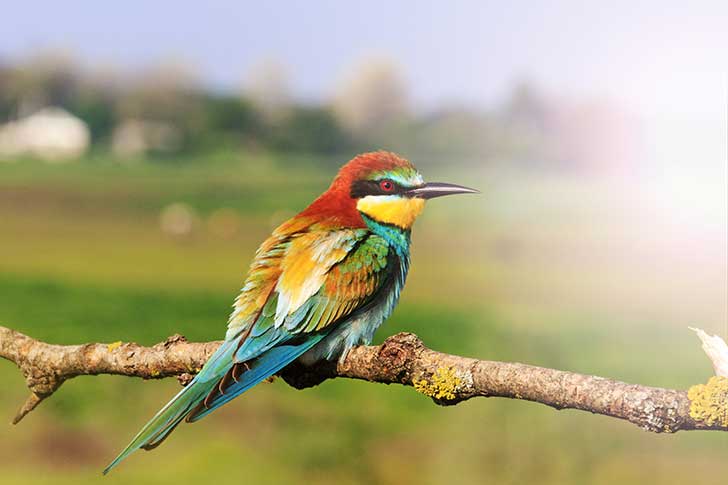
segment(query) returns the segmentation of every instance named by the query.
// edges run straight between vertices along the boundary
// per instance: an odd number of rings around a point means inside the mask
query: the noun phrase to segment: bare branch
[[[191,374],[198,371],[221,342],[199,343],[189,343],[183,336],[175,335],[152,347],[146,347],[133,343],[120,343],[105,344],[95,343],[65,346],[48,344],[34,339],[16,331],[0,326],[0,356],[15,363],[20,369],[24,376],[31,395],[18,412],[13,421],[14,425],[54,392],[67,380],[80,375],[112,374],[137,377],[148,379],[178,376],[183,382]]]
[[[728,430],[726,419],[700,419],[691,416],[691,402],[686,391],[641,386],[603,378],[521,364],[471,359],[429,350],[414,334],[400,333],[389,338],[380,346],[364,346],[353,348],[340,363],[324,363],[309,368],[295,362],[282,372],[283,379],[293,387],[304,388],[319,384],[328,378],[343,377],[390,384],[395,383],[411,386],[441,405],[451,405],[475,397],[504,397],[538,402],[557,409],[576,409],[626,420],[648,431],[657,432],[702,429]],[[0,327],[0,356],[15,363],[24,375],[31,395],[12,422],[16,423],[69,379],[82,375],[114,374],[151,379],[176,376],[185,384],[198,371],[221,342],[191,343],[178,334],[152,347],[145,347],[134,343],[90,344],[69,346],[53,345],[38,341],[8,328]],[[720,401],[709,404],[723,410],[728,409],[728,393],[719,394]],[[701,410],[694,416],[711,416]]]

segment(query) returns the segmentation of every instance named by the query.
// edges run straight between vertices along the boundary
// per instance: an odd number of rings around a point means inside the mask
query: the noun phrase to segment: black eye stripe
[[[353,182],[352,184],[350,193],[352,198],[362,198],[369,195],[393,195],[405,193],[406,189],[390,179],[382,179],[384,180],[358,180]],[[392,190],[383,190],[380,184],[385,180],[390,181],[393,185]]]

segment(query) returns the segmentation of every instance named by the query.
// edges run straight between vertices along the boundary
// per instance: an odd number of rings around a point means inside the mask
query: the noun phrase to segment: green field
[[[724,241],[719,237],[698,239],[631,199],[618,196],[609,181],[458,167],[432,166],[423,168],[426,177],[481,187],[485,193],[478,197],[433,201],[414,229],[413,268],[399,307],[377,336],[378,341],[397,331],[413,331],[436,350],[490,359],[513,360],[647,384],[683,388],[706,380],[712,371],[688,325],[716,333],[725,332],[726,313]],[[151,345],[176,332],[196,341],[221,338],[229,310],[257,244],[277,225],[326,188],[336,163],[273,156],[216,156],[206,161],[164,161],[119,165],[100,157],[58,167],[27,161],[0,165],[0,324],[57,343],[129,340]],[[655,436],[624,422],[574,411],[555,411],[535,403],[481,398],[443,409],[412,389],[338,379],[300,392],[279,381],[259,386],[198,425],[181,427],[159,450],[135,455],[103,480],[108,483],[236,483],[405,484],[474,483],[609,484],[613,483],[724,484],[728,475],[728,436],[719,433],[688,432]],[[101,375],[73,380],[18,425],[0,424],[0,482],[21,484],[101,482],[100,471],[133,434],[178,388],[176,380],[146,381]],[[0,416],[8,423],[27,392],[14,365],[0,361]],[[171,203],[185,203],[195,211],[192,233],[181,238],[160,230],[160,211]],[[220,232],[213,222],[222,209],[235,216],[229,229]]]

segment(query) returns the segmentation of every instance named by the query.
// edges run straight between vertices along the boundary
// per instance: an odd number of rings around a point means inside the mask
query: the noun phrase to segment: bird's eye
[[[385,192],[391,192],[394,190],[395,186],[393,182],[389,180],[383,180],[379,182],[379,186],[382,191]]]

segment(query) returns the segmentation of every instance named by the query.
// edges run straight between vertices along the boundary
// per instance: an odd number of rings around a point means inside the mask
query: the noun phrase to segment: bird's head
[[[389,152],[379,151],[359,155],[343,166],[327,192],[313,203],[306,212],[336,212],[339,217],[345,217],[350,224],[354,225],[354,221],[363,222],[362,215],[376,222],[396,226],[403,229],[409,229],[423,209],[426,200],[447,195],[478,192],[477,190],[457,185],[444,183],[426,183],[421,175],[409,161]]]

